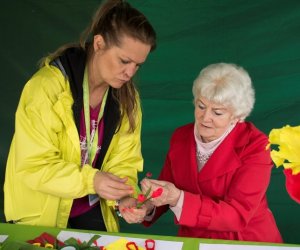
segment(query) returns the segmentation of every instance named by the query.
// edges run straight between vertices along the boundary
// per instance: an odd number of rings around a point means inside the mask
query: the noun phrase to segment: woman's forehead
[[[202,96],[199,97],[195,100],[198,102],[200,102],[207,106],[212,106],[213,108],[224,109],[228,109],[227,105],[225,103],[221,103],[210,100]]]

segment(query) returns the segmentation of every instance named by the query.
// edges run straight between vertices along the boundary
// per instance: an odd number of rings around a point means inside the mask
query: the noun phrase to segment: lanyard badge
[[[89,95],[88,76],[87,67],[86,67],[84,72],[83,87],[83,99],[84,113],[84,117],[86,133],[86,137],[87,149],[84,162],[83,161],[82,166],[87,163],[91,165],[92,166],[98,147],[98,128],[101,118],[103,117],[104,109],[106,102],[108,91],[107,89],[104,95],[100,110],[97,119],[97,123],[94,130],[90,132],[90,114]],[[95,203],[99,201],[99,198],[97,194],[90,194],[89,197],[89,205],[91,206],[95,204]]]

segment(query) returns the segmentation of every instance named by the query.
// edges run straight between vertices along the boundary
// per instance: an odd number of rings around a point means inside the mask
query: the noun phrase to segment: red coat
[[[244,122],[238,124],[224,140],[212,155],[200,172],[198,172],[196,158],[196,146],[194,136],[194,124],[189,124],[179,128],[175,131],[171,139],[169,151],[159,179],[172,182],[180,189],[184,191],[184,199],[182,213],[179,221],[175,218],[175,223],[179,225],[179,236],[220,239],[267,242],[283,242],[272,213],[268,207],[266,192],[270,181],[271,171],[273,165],[270,156],[270,152],[265,149],[268,142],[268,138],[251,123]],[[152,222],[168,209],[167,205],[157,209]]]
[[[299,173],[296,175],[292,175],[292,173],[291,169],[286,169],[284,171],[286,178],[286,188],[288,193],[293,200],[299,203],[300,203],[300,173]]]

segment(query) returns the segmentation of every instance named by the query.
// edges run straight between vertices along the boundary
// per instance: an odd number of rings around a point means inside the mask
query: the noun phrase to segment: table
[[[76,230],[76,231],[81,232],[87,232],[104,235],[110,235],[126,237],[143,238],[151,238],[155,240],[178,241],[183,242],[183,250],[199,250],[199,243],[207,243],[230,244],[236,244],[259,245],[273,245],[292,246],[296,246],[291,244],[280,244],[249,242],[222,240],[206,239],[198,238],[176,237],[172,236],[150,235],[141,234],[123,233],[112,233],[96,231]],[[33,239],[41,234],[41,233],[46,232],[55,236],[62,230],[71,231],[75,231],[74,229],[62,229],[49,227],[35,226],[21,225],[4,223],[0,223],[0,235],[9,235],[9,238],[6,240],[17,241],[26,241],[30,239]]]

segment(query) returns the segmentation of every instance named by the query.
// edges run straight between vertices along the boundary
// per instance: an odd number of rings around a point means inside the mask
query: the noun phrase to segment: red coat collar
[[[187,163],[188,161],[191,165],[192,171],[191,175],[198,175],[198,181],[204,181],[215,178],[233,170],[241,166],[241,161],[239,156],[243,150],[246,144],[248,144],[251,131],[249,127],[254,126],[249,123],[242,122],[244,123],[238,123],[235,127],[215,151],[199,173],[196,160],[196,145],[194,137],[194,124],[189,124],[178,129],[175,133],[177,138],[173,140],[174,144],[172,148],[173,149],[171,154],[176,155],[181,154],[183,162]]]

